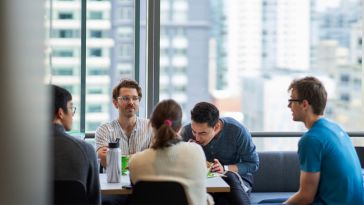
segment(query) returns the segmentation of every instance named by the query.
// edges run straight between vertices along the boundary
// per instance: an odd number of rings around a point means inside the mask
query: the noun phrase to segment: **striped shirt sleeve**
[[[110,131],[107,124],[104,124],[97,128],[97,129],[95,133],[95,137],[96,151],[102,147],[107,146],[108,146],[109,141]]]

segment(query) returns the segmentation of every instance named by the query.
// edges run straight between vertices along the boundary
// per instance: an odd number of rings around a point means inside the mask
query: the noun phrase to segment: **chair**
[[[53,200],[53,204],[58,204],[56,205],[65,204],[88,204],[88,200],[87,198],[85,186],[79,181],[75,180],[56,180],[54,181]]]
[[[131,198],[131,204],[134,205],[159,204],[157,205],[184,205],[188,204],[187,197],[183,186],[179,182],[169,181],[138,181],[133,188],[133,192]]]

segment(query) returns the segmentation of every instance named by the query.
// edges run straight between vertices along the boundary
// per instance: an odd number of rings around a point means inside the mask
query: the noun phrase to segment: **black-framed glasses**
[[[67,108],[70,109],[72,113],[72,115],[74,115],[76,111],[76,107],[74,106],[69,107]]]
[[[293,102],[299,102],[300,103],[304,101],[301,99],[289,99],[288,102],[289,104]]]
[[[139,96],[119,96],[118,99],[124,102],[129,102],[131,100],[133,102],[137,102],[141,99],[140,98]]]

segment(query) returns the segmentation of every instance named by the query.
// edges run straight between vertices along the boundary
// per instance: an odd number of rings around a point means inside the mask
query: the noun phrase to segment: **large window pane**
[[[73,101],[77,109],[73,119],[74,122],[72,131],[77,133],[80,129],[80,87],[81,89],[80,80],[80,65],[81,49],[80,42],[81,34],[80,30],[81,24],[81,1],[79,0],[68,1],[54,0],[48,0],[45,2],[46,16],[46,34],[47,38],[46,45],[47,46],[46,53],[46,63],[47,75],[45,79],[45,83],[52,83],[60,86],[70,91],[73,97]]]
[[[363,96],[362,87],[362,1],[356,0],[349,1],[301,0],[296,1],[284,0],[238,1],[210,0],[197,0],[192,2],[187,0],[161,0],[160,15],[161,26],[160,35],[160,99],[173,98],[182,104],[184,112],[184,121],[189,122],[189,112],[197,101],[210,101],[219,107],[222,116],[231,116],[245,124],[251,131],[264,132],[301,132],[306,130],[302,123],[293,121],[287,105],[288,94],[287,89],[293,79],[307,75],[314,75],[323,80],[329,95],[325,116],[340,123],[347,131],[363,131],[364,118],[362,101]],[[261,149],[296,149],[297,138],[261,139],[254,139]]]
[[[93,1],[88,0],[87,5],[88,12],[87,23],[87,28],[89,35],[86,43],[88,54],[86,62],[87,64],[86,88],[87,92],[86,97],[86,131],[95,131],[100,124],[115,119],[119,114],[112,104],[111,93],[113,88],[121,79],[125,78],[138,79],[135,75],[135,61],[134,57],[135,47],[135,30],[134,26],[135,22],[134,14],[135,8],[135,1],[129,0],[115,0]]]
[[[78,108],[75,116],[73,130],[80,131],[80,119],[85,119],[85,131],[94,131],[100,124],[111,120],[117,117],[117,110],[113,107],[111,99],[111,90],[121,78],[141,79],[140,84],[144,87],[145,74],[140,71],[136,77],[135,68],[135,46],[139,46],[142,54],[144,46],[135,41],[135,9],[136,1],[128,0],[87,0],[86,15],[86,60],[86,85],[81,84],[80,76],[81,72],[81,16],[82,18],[81,8],[82,0],[48,0],[46,3],[47,17],[47,31],[49,37],[47,43],[47,58],[49,74],[45,80],[64,87],[72,93],[75,102],[77,106],[84,106],[85,110],[85,116],[81,116]],[[81,93],[81,88],[85,88],[86,105],[80,105]],[[146,1],[141,1],[145,8]],[[142,28],[145,29],[145,20]],[[143,106],[142,105],[141,110],[143,116]]]

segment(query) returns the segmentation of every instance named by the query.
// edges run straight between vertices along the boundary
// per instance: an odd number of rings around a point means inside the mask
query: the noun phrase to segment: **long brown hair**
[[[181,141],[181,140],[177,133],[180,128],[181,128],[182,112],[181,106],[175,101],[171,99],[167,99],[169,100],[164,100],[158,103],[154,109],[151,115],[150,120],[151,125],[155,131],[154,136],[155,140],[152,146],[153,149],[158,149],[168,147],[176,144]]]

